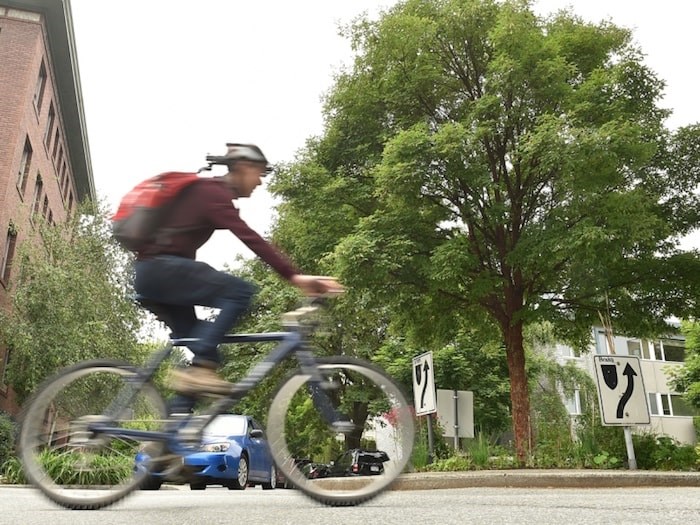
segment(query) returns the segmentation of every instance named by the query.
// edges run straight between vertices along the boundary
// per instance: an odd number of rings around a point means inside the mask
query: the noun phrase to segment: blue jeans
[[[135,262],[135,291],[146,300],[157,303],[160,316],[173,332],[173,336],[179,338],[198,338],[198,342],[190,344],[189,348],[194,354],[193,365],[215,368],[221,365],[221,356],[218,350],[218,345],[239,319],[248,309],[257,290],[251,283],[229,274],[215,269],[205,263],[173,255],[161,255],[154,258]],[[219,314],[213,322],[197,319],[194,305],[220,309]]]

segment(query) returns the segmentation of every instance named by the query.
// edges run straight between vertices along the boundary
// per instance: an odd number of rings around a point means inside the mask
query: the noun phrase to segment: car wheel
[[[150,475],[148,475],[145,479],[141,486],[141,490],[159,490],[163,482],[161,478]]]
[[[270,474],[270,481],[266,483],[263,483],[262,486],[263,490],[271,490],[276,488],[277,484],[277,475],[276,468],[274,465],[271,467]]]
[[[206,483],[198,482],[191,482],[190,485],[190,489],[193,490],[205,490],[206,488]]]
[[[236,479],[232,480],[229,488],[237,490],[245,490],[248,484],[249,471],[248,464],[247,456],[241,455],[239,462],[238,475]]]

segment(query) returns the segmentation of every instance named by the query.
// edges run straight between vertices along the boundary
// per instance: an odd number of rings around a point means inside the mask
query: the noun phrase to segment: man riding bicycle
[[[178,197],[160,227],[160,232],[168,232],[138,252],[135,267],[135,290],[148,306],[171,330],[176,338],[197,338],[188,346],[194,355],[191,366],[173,373],[170,386],[189,399],[202,394],[225,395],[233,386],[219,377],[216,371],[222,363],[218,345],[249,307],[256,290],[254,284],[195,260],[196,252],[211,236],[215,230],[228,229],[280,275],[308,296],[342,291],[342,287],[333,277],[304,275],[275,247],[248,226],[233,203],[235,199],[249,197],[271,168],[260,148],[254,145],[228,143],[226,155],[206,158],[210,164],[227,165],[228,171],[225,175],[197,180]],[[196,305],[220,309],[213,322],[198,319],[194,310]]]

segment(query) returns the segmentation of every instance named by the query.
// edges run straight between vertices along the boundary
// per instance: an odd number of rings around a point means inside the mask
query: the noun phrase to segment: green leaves
[[[659,107],[665,82],[645,65],[629,31],[609,23],[591,24],[565,10],[545,19],[536,17],[525,1],[455,0],[407,0],[374,21],[360,20],[349,31],[358,52],[353,68],[342,75],[327,98],[325,133],[307,147],[289,171],[301,173],[305,194],[283,186],[278,235],[304,263],[315,261],[338,273],[369,306],[389,312],[388,334],[401,334],[409,344],[419,341],[435,349],[448,345],[464,327],[498,327],[508,355],[514,400],[525,397],[522,323],[552,321],[559,333],[579,342],[608,307],[616,329],[662,330],[669,315],[698,315],[696,253],[680,253],[677,239],[700,224],[697,194],[700,134],[694,125],[673,133],[663,129],[667,111]],[[527,442],[527,399],[513,408],[519,442]]]
[[[61,367],[90,358],[110,357],[139,362],[147,351],[139,346],[136,338],[141,324],[138,308],[131,299],[127,256],[111,239],[106,211],[86,203],[68,223],[53,226],[37,225],[37,231],[20,246],[18,258],[19,266],[12,284],[12,311],[0,314],[0,336],[12,353],[9,366],[9,380],[21,401],[29,395],[43,379]]]

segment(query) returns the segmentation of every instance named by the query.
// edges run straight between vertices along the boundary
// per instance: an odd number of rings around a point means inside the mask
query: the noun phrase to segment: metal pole
[[[632,437],[631,428],[629,427],[624,427],[624,432],[626,447],[628,456],[629,470],[636,470],[637,466]]]
[[[454,448],[455,452],[459,452],[459,425],[458,412],[459,414],[458,407],[458,391],[453,389],[454,411],[454,422],[455,420],[454,429]]]
[[[427,414],[427,419],[428,441],[428,464],[433,464],[434,452],[433,432],[432,423],[432,414]]]

